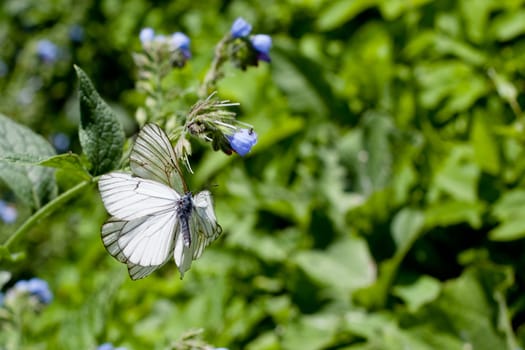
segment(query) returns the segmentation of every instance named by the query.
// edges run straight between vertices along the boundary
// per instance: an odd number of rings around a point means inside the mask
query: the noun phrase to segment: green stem
[[[63,193],[51,201],[41,208],[36,212],[19,227],[17,231],[14,232],[4,244],[4,247],[9,249],[21,236],[29,231],[33,225],[35,225],[38,221],[47,216],[59,208],[66,202],[70,200],[89,186],[94,183],[99,179],[94,177],[93,179],[84,181],[78,184],[72,188]]]
[[[215,49],[215,53],[213,61],[211,66],[205,77],[205,78],[199,90],[199,98],[206,98],[211,90],[215,87],[217,81],[221,76],[220,70],[223,64],[227,58],[224,51],[225,49],[225,45],[231,40],[231,36],[228,34],[218,43]]]

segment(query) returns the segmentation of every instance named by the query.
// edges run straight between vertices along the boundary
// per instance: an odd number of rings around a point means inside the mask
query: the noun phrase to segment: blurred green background
[[[130,282],[125,268],[106,252],[100,238],[100,226],[107,217],[95,187],[38,225],[15,247],[26,256],[17,262],[2,262],[1,269],[12,272],[12,282],[36,276],[48,281],[55,298],[49,306],[24,321],[23,349],[92,349],[106,341],[130,349],[168,349],[185,331],[202,327],[205,341],[231,350],[318,349],[374,350],[425,349],[522,349],[525,344],[524,244],[525,230],[525,116],[521,109],[525,102],[525,0],[393,0],[231,1],[5,0],[0,3],[0,112],[42,134],[59,152],[80,150],[77,133],[79,114],[74,63],[84,69],[106,101],[117,111],[129,137],[138,130],[133,115],[144,98],[134,90],[135,70],[130,53],[140,49],[139,30],[147,26],[165,34],[183,30],[191,39],[192,59],[177,77],[184,87],[196,86],[206,73],[215,45],[240,15],[253,25],[255,32],[273,36],[272,62],[243,72],[230,66],[218,89],[219,98],[240,102],[239,119],[254,125],[260,140],[247,158],[211,152],[208,145],[194,141],[192,189],[210,188],[214,195],[217,216],[225,234],[210,246],[181,281],[172,262],[142,281]],[[2,199],[17,207],[17,221],[0,224],[1,243],[31,214],[3,185]],[[71,185],[62,180],[60,191]]]

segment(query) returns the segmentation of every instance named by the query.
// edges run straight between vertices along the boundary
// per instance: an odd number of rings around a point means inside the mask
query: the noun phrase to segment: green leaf
[[[281,348],[277,334],[273,331],[269,331],[260,335],[252,341],[246,346],[246,350],[280,350]]]
[[[493,215],[502,221],[511,220],[517,218],[523,217],[523,209],[525,206],[525,190],[519,188],[507,192],[495,203],[492,212]]]
[[[11,278],[11,273],[7,271],[0,271],[0,289],[2,289],[5,285]]]
[[[42,137],[23,125],[18,124],[7,117],[0,114],[0,153],[5,160],[0,162],[0,177],[4,182],[15,194],[23,203],[33,209],[38,209],[51,199],[56,196],[57,190],[53,170],[31,165],[31,160],[46,158],[55,154],[54,150],[50,144]]]
[[[416,8],[421,7],[426,4],[433,0],[412,0],[409,2],[405,0],[389,0],[387,1],[380,1],[379,4],[380,9],[384,17],[389,20],[393,20],[403,14],[408,13],[415,10]]]
[[[333,340],[337,333],[340,320],[335,314],[316,314],[314,315],[302,317],[298,322],[287,327],[283,335],[282,349],[287,350],[297,350],[295,349],[308,350],[325,349]]]
[[[424,341],[423,337],[410,329],[401,326],[396,318],[385,312],[368,314],[354,311],[347,314],[342,327],[349,332],[367,340],[348,347],[339,348],[343,350],[397,350],[401,349],[428,350],[442,349],[453,350],[461,350],[463,342],[459,339],[437,331],[432,332],[432,337],[431,341]]]
[[[26,256],[25,252],[19,252],[11,253],[9,249],[9,248],[4,245],[0,245],[0,261],[5,262],[15,263],[23,260],[27,257]]]
[[[321,30],[330,30],[338,27],[350,20],[364,10],[375,5],[380,1],[376,0],[356,0],[352,1],[342,0],[337,0],[339,1],[328,2],[319,15],[317,23],[317,27]]]
[[[525,206],[525,190],[521,189],[516,189],[506,193],[495,203],[491,214],[501,221],[501,224],[489,232],[489,238],[496,241],[509,241],[519,239],[525,237],[525,219],[523,216],[523,209]]]
[[[67,153],[54,156],[50,158],[40,161],[38,164],[42,166],[50,167],[65,170],[72,172],[78,175],[82,178],[86,180],[91,177],[89,173],[80,156],[76,154],[72,153]]]
[[[99,95],[86,74],[79,67],[75,66],[76,73],[79,79],[80,111],[81,117],[79,129],[79,138],[83,150],[91,164],[91,174],[96,175],[103,174],[116,168],[121,160],[124,141],[124,132],[115,114],[108,105]]]
[[[396,254],[401,254],[405,255],[421,233],[425,222],[424,214],[418,210],[410,208],[404,208],[397,213],[392,222],[392,236],[396,244],[397,248]]]
[[[459,3],[459,8],[464,19],[466,33],[471,41],[477,43],[481,43],[486,37],[487,23],[490,18],[490,13],[497,4],[492,0],[478,0],[474,1],[468,0],[461,0]]]
[[[105,325],[108,319],[108,315],[111,311],[111,308],[114,303],[120,287],[123,282],[123,275],[117,272],[104,276],[105,280],[99,282],[99,286],[88,293],[89,297],[85,300],[83,305],[78,310],[69,309],[67,313],[60,316],[61,324],[58,330],[58,337],[61,343],[65,348],[72,349],[87,349],[94,348],[96,344],[96,337],[105,331]]]
[[[445,41],[441,40],[437,42],[429,41],[433,45],[441,44],[441,49],[445,52],[450,52],[461,57],[462,59],[452,59],[421,63],[416,68],[416,77],[421,89],[420,100],[424,107],[431,108],[439,108],[435,118],[440,121],[444,121],[448,120],[457,113],[469,110],[474,104],[478,100],[490,91],[490,86],[485,76],[481,75],[473,66],[466,63],[465,59],[473,60],[477,64],[481,64],[484,59],[475,52],[456,45],[451,45],[449,40]],[[436,39],[432,34],[429,38]],[[429,39],[425,37],[425,42]]]
[[[511,241],[520,239],[525,237],[525,218],[516,218],[516,219],[509,221],[503,223],[490,231],[489,232],[489,239],[496,241]]]
[[[402,299],[407,306],[409,311],[415,312],[423,305],[434,300],[438,295],[441,289],[440,283],[436,278],[424,275],[420,277],[413,283],[409,285],[399,285],[394,287],[392,293]]]
[[[396,252],[392,258],[383,261],[379,266],[379,272],[378,277],[374,284],[367,286],[358,290],[354,295],[354,301],[359,304],[371,309],[384,306],[392,285],[397,275],[400,265],[404,258],[419,236],[423,231],[425,216],[421,211],[410,208],[404,208],[396,214],[393,220],[391,229],[393,238],[396,244],[397,248]]]
[[[445,283],[441,295],[434,301],[426,305],[413,316],[407,315],[406,319],[402,321],[405,327],[427,343],[435,345],[434,349],[450,349],[435,344],[435,334],[447,335],[459,339],[465,344],[470,344],[469,348],[482,350],[501,349],[508,349],[503,335],[498,328],[498,320],[500,308],[495,298],[496,293],[507,289],[512,283],[512,274],[510,268],[487,265],[467,269],[460,277]]]
[[[374,111],[369,111],[363,117],[363,151],[364,156],[360,163],[359,173],[359,177],[364,193],[371,193],[372,191],[384,188],[389,182],[391,178],[393,157],[390,141],[389,141],[394,130],[392,123],[392,117],[385,113]]]
[[[492,36],[501,41],[510,40],[524,33],[525,33],[525,11],[524,9],[516,11],[509,11],[504,13],[500,15],[495,18],[490,29]]]
[[[474,155],[474,151],[470,145],[465,145],[457,144],[451,150],[449,154],[442,163],[440,168],[435,173],[432,186],[428,193],[429,202],[433,202],[443,194],[450,196],[455,199],[471,203],[477,202],[477,189],[480,172],[480,168],[473,161]]]
[[[314,281],[326,287],[335,288],[334,292],[341,291],[344,296],[350,292],[357,289],[371,284],[375,279],[375,270],[371,268],[373,264],[366,242],[358,238],[350,238],[334,243],[327,252],[305,251],[298,254],[293,259],[303,271]]]
[[[479,228],[482,224],[482,215],[486,206],[481,202],[471,203],[467,202],[450,200],[447,200],[428,206],[425,211],[425,226],[429,228],[459,224],[465,222],[469,223],[470,226],[474,228]]]
[[[500,169],[500,163],[498,143],[495,140],[484,114],[478,109],[474,112],[473,123],[471,131],[471,140],[474,150],[474,158],[481,168],[481,169],[490,174],[494,175],[498,173]]]

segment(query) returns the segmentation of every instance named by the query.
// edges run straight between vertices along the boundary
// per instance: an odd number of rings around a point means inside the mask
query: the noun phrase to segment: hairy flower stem
[[[68,201],[73,198],[93,184],[98,181],[98,177],[90,180],[83,181],[55,198],[37,211],[19,227],[17,231],[14,232],[4,244],[3,247],[9,249],[20,237],[26,233],[40,220],[44,218],[63,206]]]
[[[215,49],[215,54],[210,68],[207,73],[203,82],[199,90],[199,97],[202,99],[206,98],[209,94],[215,87],[217,82],[222,76],[221,68],[224,63],[227,59],[227,55],[225,51],[225,47],[227,43],[231,40],[231,36],[228,34],[218,43]]]

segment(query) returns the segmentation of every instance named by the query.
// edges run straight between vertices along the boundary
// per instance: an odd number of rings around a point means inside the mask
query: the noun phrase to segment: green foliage
[[[121,159],[124,142],[124,133],[113,111],[99,95],[91,82],[85,73],[79,67],[75,66],[79,82],[80,117],[79,136],[80,143],[84,152],[91,164],[91,171],[93,175],[100,175],[116,168]]]
[[[0,111],[11,118],[0,116],[0,198],[15,204],[20,216],[14,224],[0,224],[0,234],[2,269],[13,273],[3,292],[17,280],[34,275],[48,280],[56,297],[50,305],[23,322],[23,349],[54,348],[93,348],[107,341],[131,349],[179,349],[186,339],[201,347],[206,343],[232,350],[315,349],[375,350],[422,349],[517,349],[525,347],[524,315],[525,161],[524,113],[525,48],[525,1],[421,1],[383,0],[297,2],[213,1],[202,4],[188,0],[155,5],[143,0],[71,3],[66,1],[9,0],[0,7],[0,42],[5,43],[0,58],[10,69],[0,80]],[[195,192],[207,187],[213,194],[217,216],[225,234],[208,248],[181,283],[171,262],[145,280],[129,281],[124,267],[109,257],[100,240],[100,226],[107,217],[90,177],[115,169],[126,159],[122,124],[130,137],[137,129],[132,117],[138,109],[185,117],[199,84],[191,77],[205,77],[215,46],[237,16],[244,16],[257,31],[273,35],[272,61],[240,72],[226,62],[223,79],[217,82],[217,96],[240,104],[234,111],[257,131],[260,140],[246,159],[211,151],[208,143],[191,141],[193,175],[188,175],[189,188]],[[136,75],[131,52],[139,50],[138,32],[147,25],[160,33],[185,32],[192,40],[192,57],[181,70],[172,71],[146,97],[133,85]],[[66,54],[53,65],[40,61],[36,54],[37,40],[53,39]],[[71,137],[70,153],[56,154],[47,141],[58,131]],[[147,99],[170,85],[181,88],[170,92],[177,98],[157,107]],[[81,43],[70,41],[67,30],[74,24],[82,25],[85,35]],[[98,90],[79,69],[80,96],[76,97],[73,63],[85,68]],[[31,228],[21,225],[36,210]],[[153,81],[154,75],[136,79]],[[45,136],[39,137],[21,124]],[[78,115],[78,97],[83,107]]]
[[[6,116],[0,114],[0,151],[4,160],[0,160],[0,177],[3,181],[16,195],[22,203],[32,209],[38,209],[55,196],[57,190],[53,170],[24,164],[17,164],[17,162],[24,162],[27,157],[35,159],[51,156],[55,153],[51,145],[44,139],[40,135],[36,134],[28,128],[14,122]]]

